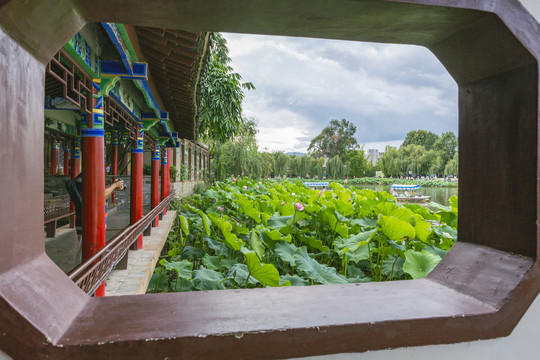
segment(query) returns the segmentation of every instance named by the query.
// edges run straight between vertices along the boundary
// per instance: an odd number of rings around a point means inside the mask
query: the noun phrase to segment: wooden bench
[[[70,200],[69,195],[63,195],[46,199],[44,203],[44,224],[46,233],[46,237],[55,237],[56,233],[57,221],[67,217],[69,218],[70,229],[74,227],[75,219],[75,211],[70,211]]]

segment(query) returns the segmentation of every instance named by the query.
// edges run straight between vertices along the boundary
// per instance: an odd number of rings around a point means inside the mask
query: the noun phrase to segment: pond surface
[[[422,195],[426,195],[431,196],[431,201],[444,205],[449,205],[448,200],[451,196],[458,195],[458,187],[421,187],[418,193]],[[389,192],[391,185],[358,185],[357,188],[368,189],[376,191],[384,191]]]

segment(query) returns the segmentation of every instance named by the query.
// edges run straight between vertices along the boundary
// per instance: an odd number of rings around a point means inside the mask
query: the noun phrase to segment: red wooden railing
[[[129,248],[152,222],[169,204],[174,197],[173,193],[160,202],[160,204],[145,215],[136,223],[128,226],[116,235],[97,253],[92,257],[69,273],[68,277],[74,281],[82,290],[91,295],[101,282],[102,283],[113,268],[121,259]]]

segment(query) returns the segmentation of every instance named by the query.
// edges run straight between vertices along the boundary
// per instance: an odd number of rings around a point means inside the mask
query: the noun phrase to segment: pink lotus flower
[[[311,187],[311,190],[315,190],[315,188],[313,187]]]
[[[295,204],[296,209],[299,211],[303,211],[305,209],[302,203],[299,202]]]
[[[262,183],[263,182],[259,181],[259,185],[262,185]]]
[[[347,183],[348,183],[348,179],[345,179],[344,182]]]
[[[217,209],[218,211],[223,212],[224,210],[225,209],[221,206],[218,206]]]
[[[247,186],[245,184],[243,187],[244,190],[247,190]]]
[[[259,185],[257,185],[256,188],[259,189]]]
[[[234,176],[232,180],[233,180],[234,183],[236,180],[236,178]]]
[[[352,194],[356,195],[356,192],[354,191],[353,190]]]
[[[244,172],[242,172],[241,175],[244,176]]]
[[[284,200],[281,204],[281,206],[284,206],[286,203]]]
[[[296,194],[294,192],[290,195],[295,196]]]

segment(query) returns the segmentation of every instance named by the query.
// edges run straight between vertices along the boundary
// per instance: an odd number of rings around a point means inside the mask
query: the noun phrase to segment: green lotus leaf
[[[189,233],[189,226],[187,220],[183,215],[179,215],[179,217],[181,228],[185,235],[188,235]]]
[[[295,208],[293,204],[288,202],[288,203],[285,204],[281,206],[280,204],[278,208],[281,216],[290,216],[294,215],[295,211]]]
[[[164,292],[168,290],[168,278],[165,274],[158,272],[158,268],[156,270],[152,276],[148,286],[148,289],[157,292]]]
[[[250,239],[250,244],[252,248],[260,259],[262,259],[264,255],[265,248],[264,244],[260,238],[258,232],[254,229],[251,230]]]
[[[452,208],[448,206],[445,206],[435,202],[431,201],[429,204],[429,207],[437,209],[448,212],[451,212],[452,210]]]
[[[364,246],[370,241],[370,236],[377,230],[375,229],[363,232],[353,235],[347,239],[340,237],[336,238],[333,244],[335,249],[338,254],[343,255],[344,253],[348,253],[355,252],[359,247]],[[356,263],[360,260],[359,256],[363,258],[364,255],[363,250],[359,252],[352,255]]]
[[[299,238],[302,242],[311,248],[314,249],[327,253],[329,250],[328,246],[323,245],[322,241],[312,236],[304,236],[300,235]]]
[[[414,213],[408,209],[389,202],[383,202],[374,207],[374,211],[378,214],[381,214],[385,216],[391,216],[407,222],[412,224],[414,221]]]
[[[274,229],[270,230],[272,231],[265,230],[264,233],[270,240],[277,241],[281,241],[281,240],[289,242],[291,241],[291,237],[290,235],[284,236],[278,231]]]
[[[417,214],[415,214],[415,220],[416,220],[414,228],[417,238],[424,242],[428,242],[428,237],[431,235],[432,231],[431,224],[425,221],[421,215]]]
[[[228,254],[229,250],[228,250],[227,246],[223,246],[224,244],[223,242],[211,237],[204,237],[203,240],[207,243],[209,248],[213,250],[215,253],[215,255],[224,256],[228,256]]]
[[[243,212],[248,216],[254,220],[258,224],[261,222],[260,211],[257,210],[253,205],[252,201],[244,197],[239,197],[238,202],[240,205]]]
[[[402,240],[406,238],[410,239],[414,239],[415,235],[415,231],[413,227],[409,223],[398,218],[392,216],[388,216],[380,215],[378,222],[380,227],[382,231],[389,239],[394,241],[398,241]]]
[[[427,208],[428,207],[417,205],[419,204],[405,204],[404,206],[409,209],[415,213],[420,215],[426,220],[432,220],[439,221],[441,216],[437,214]]]
[[[259,281],[263,285],[274,287],[279,286],[280,278],[278,270],[271,264],[267,264],[261,265],[260,261],[256,254],[252,253],[245,254],[249,274]]]
[[[369,259],[370,254],[368,245],[366,244],[362,244],[364,245],[359,246],[353,250],[350,250],[346,252],[347,259],[356,263],[357,263],[361,260],[365,260]]]
[[[199,269],[194,271],[193,282],[194,287],[199,290],[214,290],[225,289],[224,285],[222,284],[223,278],[220,273],[213,270],[208,269],[204,267],[200,267]]]
[[[440,262],[441,258],[425,250],[419,252],[412,250],[406,250],[405,253],[405,261],[403,265],[403,271],[409,274],[414,279],[424,278],[428,274],[434,269],[436,265]]]
[[[337,273],[336,269],[323,264],[321,264],[314,259],[310,257],[305,246],[301,246],[295,254],[295,260],[297,264],[297,268],[306,274],[306,277],[317,283],[324,284],[344,284],[348,283],[345,277]]]
[[[268,222],[268,227],[278,230],[285,226],[287,226],[288,221],[293,218],[292,214],[291,216],[274,216],[268,219],[267,224]]]
[[[241,287],[245,287],[247,280],[250,285],[255,285],[260,282],[253,277],[253,276],[249,276],[249,272],[247,265],[238,263],[237,263],[230,267],[227,277],[233,278],[236,283]],[[250,277],[248,281],[248,276]]]
[[[448,251],[441,249],[430,244],[424,247],[423,250],[425,250],[433,254],[438,256],[442,259],[448,252]]]
[[[454,242],[457,241],[457,231],[451,227],[447,225],[441,225],[443,226],[438,226],[434,227],[433,232],[434,230],[435,234],[442,238],[450,239],[454,241]]]
[[[453,195],[455,196],[450,197],[449,202],[451,207],[451,211],[457,215],[458,211],[458,200],[457,196]]]
[[[307,286],[310,284],[309,280],[304,279],[300,277],[297,275],[287,275],[289,274],[282,276],[280,282],[280,286],[285,286],[285,282],[289,282],[289,286]]]
[[[281,258],[281,260],[282,260],[288,263],[292,266],[296,266],[294,255],[297,250],[297,247],[293,244],[288,243],[283,241],[279,241],[281,242],[276,243],[274,250],[277,256]]]
[[[373,228],[377,226],[377,219],[370,218],[366,217],[361,217],[363,218],[351,220],[351,225],[359,225],[363,228]]]
[[[236,263],[236,260],[227,258],[225,258],[218,256],[212,256],[208,254],[207,254],[203,257],[202,262],[207,268],[211,270],[222,271],[229,269],[230,267]]]
[[[383,261],[382,270],[382,274],[383,274],[388,278],[397,279],[395,278],[400,278],[404,273],[403,269],[403,265],[405,261],[406,260],[398,256],[397,261],[394,257],[394,259],[386,260]]]

